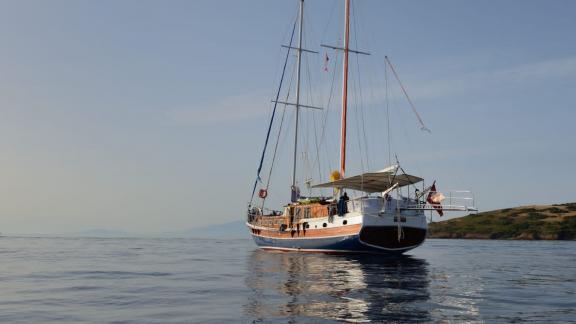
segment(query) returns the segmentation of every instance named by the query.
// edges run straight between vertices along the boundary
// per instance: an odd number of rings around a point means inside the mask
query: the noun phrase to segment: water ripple
[[[445,322],[489,323],[494,322],[576,322],[576,242],[530,242],[431,240],[408,256],[399,258],[385,258],[370,256],[336,256],[316,254],[272,253],[256,250],[249,240],[58,238],[2,237],[0,251],[0,322],[29,323],[67,323],[90,322],[117,323],[211,323],[234,322],[260,323],[281,322],[308,323],[355,323],[378,322],[402,323]]]

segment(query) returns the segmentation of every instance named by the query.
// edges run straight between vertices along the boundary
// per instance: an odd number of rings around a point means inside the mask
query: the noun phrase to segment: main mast
[[[348,72],[349,50],[349,34],[350,30],[349,26],[350,10],[350,0],[345,0],[345,21],[344,42],[344,46],[343,51],[344,51],[343,74],[342,99],[341,126],[341,136],[340,159],[340,176],[343,178],[345,174],[346,164],[346,132],[347,128],[346,124],[347,118],[347,103],[348,81]]]
[[[291,190],[291,201],[295,202],[297,199],[296,179],[297,161],[298,133],[299,114],[300,106],[300,96],[301,64],[302,50],[303,30],[304,8],[304,0],[300,0],[299,21],[299,35],[297,53],[297,74],[296,97],[296,103],[295,107],[296,111],[295,130],[294,142],[293,165],[292,185]]]

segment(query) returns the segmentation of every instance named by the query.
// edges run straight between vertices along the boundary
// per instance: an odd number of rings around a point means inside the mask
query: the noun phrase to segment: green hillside
[[[557,205],[544,205],[528,206],[484,212],[463,217],[429,224],[429,237],[434,238],[493,239],[541,240],[576,240],[576,202]]]

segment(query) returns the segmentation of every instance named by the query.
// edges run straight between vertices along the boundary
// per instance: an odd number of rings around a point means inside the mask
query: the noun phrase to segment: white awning
[[[312,188],[333,188],[350,189],[369,193],[382,192],[394,185],[396,183],[398,183],[398,187],[401,187],[417,183],[423,180],[422,178],[416,176],[400,173],[402,174],[395,174],[397,166],[393,166],[377,172],[370,172],[334,181],[320,184],[312,186]]]

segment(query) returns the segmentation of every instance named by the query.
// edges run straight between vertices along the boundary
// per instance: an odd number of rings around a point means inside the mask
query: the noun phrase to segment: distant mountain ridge
[[[239,220],[226,223],[207,226],[195,228],[189,230],[185,232],[186,236],[202,238],[250,238],[249,232],[243,220]]]
[[[576,240],[576,203],[567,203],[552,205],[537,205],[503,209],[469,215],[464,217],[429,224],[429,238],[492,239],[539,240]]]

